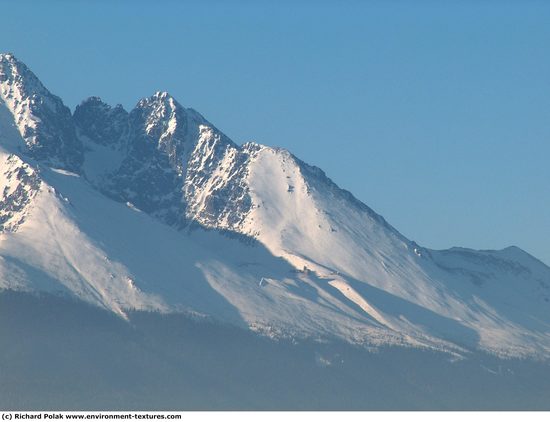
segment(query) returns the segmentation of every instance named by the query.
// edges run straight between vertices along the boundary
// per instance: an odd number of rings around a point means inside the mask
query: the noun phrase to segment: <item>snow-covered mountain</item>
[[[252,143],[237,145],[193,109],[183,107],[165,91],[141,100],[129,113],[120,106],[110,107],[95,96],[82,102],[72,114],[59,98],[49,92],[26,66],[9,53],[0,56],[0,288],[66,294],[107,309],[127,319],[129,309],[200,315],[277,337],[337,338],[371,346],[390,344],[432,348],[461,354],[477,348],[500,355],[550,357],[550,268],[515,246],[494,252],[457,248],[441,251],[429,250],[405,238],[378,214],[332,182],[321,170],[305,163],[285,150]]]

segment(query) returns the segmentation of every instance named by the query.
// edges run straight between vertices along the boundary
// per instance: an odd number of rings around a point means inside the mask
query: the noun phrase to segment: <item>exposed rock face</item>
[[[182,227],[195,220],[208,227],[219,228],[233,228],[250,206],[250,202],[243,179],[247,175],[246,165],[249,155],[248,149],[240,148],[192,109],[185,109],[166,92],[157,92],[152,96],[141,100],[128,115],[119,107],[112,108],[94,97],[83,102],[75,111],[75,121],[84,142],[90,142],[121,151],[122,157],[119,167],[102,176],[98,187],[105,193],[118,201],[127,202],[171,225]]]
[[[31,206],[32,199],[37,193],[40,188],[41,182],[35,170],[14,155],[9,155],[0,165],[1,172],[0,179],[2,180],[0,198],[0,232],[14,232],[24,221]]]
[[[194,220],[206,227],[242,232],[241,225],[252,206],[247,179],[249,172],[248,166],[259,146],[252,144],[246,144],[240,148],[224,139],[223,135],[217,134],[209,127],[201,126],[201,135],[189,162],[187,175],[184,188],[187,207],[186,215],[189,219]]]
[[[60,98],[50,93],[27,67],[10,54],[1,54],[0,59],[0,98],[6,105],[13,115],[17,127],[24,141],[24,152],[36,159],[58,167],[64,167],[73,171],[78,170],[83,160],[82,145],[76,134],[70,110],[63,103]]]
[[[73,116],[79,136],[84,137],[97,144],[108,146],[113,146],[125,142],[127,138],[129,129],[128,118],[128,113],[120,104],[113,108],[104,102],[98,97],[90,97],[77,106]]]

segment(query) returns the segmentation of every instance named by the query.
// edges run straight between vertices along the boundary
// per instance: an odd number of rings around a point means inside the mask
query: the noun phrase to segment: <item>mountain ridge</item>
[[[511,247],[498,251],[478,251],[458,247],[440,251],[424,248],[404,237],[379,214],[331,181],[320,168],[308,165],[284,149],[249,143],[239,146],[193,109],[185,108],[165,91],[140,100],[132,111],[109,106],[97,97],[86,98],[71,114],[59,98],[50,93],[27,68],[11,55],[0,55],[0,159],[2,166],[0,213],[0,288],[34,291],[61,291],[112,311],[124,318],[130,309],[170,312],[192,311],[273,336],[334,336],[359,344],[398,344],[464,353],[477,348],[508,356],[550,356],[550,268],[525,252]],[[13,77],[14,62],[32,82],[27,89],[23,76]],[[251,244],[232,237],[255,240]]]

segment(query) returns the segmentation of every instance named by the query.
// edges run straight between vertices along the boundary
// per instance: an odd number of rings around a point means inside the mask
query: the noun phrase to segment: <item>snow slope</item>
[[[543,344],[544,353],[548,353],[550,302],[550,287],[549,268],[518,248],[513,247],[500,251],[475,251],[455,248],[447,251],[433,251],[423,248],[406,239],[374,212],[337,187],[318,169],[310,167],[283,150],[263,147],[250,165],[249,182],[252,199],[252,210],[243,225],[243,231],[255,235],[274,255],[283,257],[297,268],[304,268],[324,279],[378,322],[398,332],[416,333],[420,331],[444,339],[464,344],[470,342],[495,351],[505,344],[511,354],[527,353]]]
[[[140,101],[132,112],[108,106],[95,97],[83,102],[69,118],[60,100],[48,92],[31,72],[11,55],[2,55],[0,62],[0,194],[0,288],[68,294],[126,317],[130,309],[164,312],[184,312],[256,330],[270,336],[327,338],[337,337],[353,343],[407,345],[464,353],[475,348],[506,356],[550,356],[550,268],[514,246],[500,251],[479,251],[456,248],[445,251],[428,250],[405,238],[379,215],[332,182],[320,169],[307,165],[285,150],[249,143],[239,147],[194,110],[185,108],[162,91]],[[49,112],[33,106],[20,107],[40,97]],[[37,121],[31,132],[24,128]]]
[[[6,288],[68,293],[124,316],[128,309],[153,310],[163,312],[186,312],[213,317],[220,320],[274,334],[335,335],[349,337],[356,330],[376,342],[400,335],[385,332],[367,319],[316,286],[317,279],[295,272],[292,266],[272,255],[260,245],[245,243],[214,232],[195,230],[188,233],[179,232],[128,206],[111,201],[91,188],[82,178],[69,173],[43,169],[41,186],[32,203],[32,210],[24,223],[14,232],[1,234],[0,241],[2,287]]]

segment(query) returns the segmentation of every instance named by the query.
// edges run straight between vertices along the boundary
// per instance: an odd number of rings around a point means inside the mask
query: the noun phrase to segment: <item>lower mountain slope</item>
[[[299,234],[303,229],[315,230],[316,218],[327,224],[327,213],[302,219],[291,215],[285,220],[288,226],[277,226],[254,237],[204,229],[199,224],[182,231],[168,226],[131,205],[114,202],[95,190],[85,179],[71,172],[27,163],[4,150],[0,157],[4,171],[4,203],[16,203],[9,219],[10,229],[0,233],[0,287],[4,289],[47,292],[72,296],[111,311],[126,319],[132,310],[180,313],[206,317],[255,330],[273,337],[318,338],[339,338],[348,342],[376,346],[387,344],[424,347],[461,354],[478,348],[506,355],[548,355],[548,319],[544,312],[547,302],[537,303],[541,286],[534,286],[534,277],[544,277],[547,267],[517,249],[494,252],[455,250],[438,252],[415,248],[389,226],[383,225],[384,234],[376,238],[377,251],[361,248],[359,242],[346,245],[354,259],[338,261],[340,249],[349,239],[350,226],[343,225],[344,220],[365,232],[371,242],[376,233],[358,225],[380,223],[379,217],[362,207],[337,216],[338,198],[334,199],[331,219],[342,218],[336,228],[325,230],[327,238],[310,243],[313,236]],[[273,212],[273,204],[285,204],[276,194],[248,217],[256,219],[267,218],[256,211]],[[294,236],[291,250],[277,249],[276,234]],[[319,201],[311,191],[298,201],[305,208],[310,201]],[[467,278],[470,273],[480,276],[481,286]],[[16,200],[11,192],[28,192]],[[256,202],[256,186],[251,185],[251,194]],[[489,260],[493,266],[488,268],[480,259]],[[7,177],[14,174],[33,175],[25,177]],[[492,273],[481,277],[482,268]],[[386,252],[387,260],[376,261]],[[339,247],[327,249],[331,242]]]
[[[161,314],[154,312],[129,312],[129,324],[111,313],[82,302],[45,294],[36,295],[0,291],[0,337],[3,341],[0,351],[0,409],[9,410],[274,410],[550,410],[550,365],[525,359],[503,359],[481,352],[471,353],[468,359],[455,359],[447,354],[423,349],[384,346],[371,351],[336,340],[330,342],[275,340],[255,335],[249,331],[208,321],[200,321],[181,314]]]
[[[11,231],[0,234],[0,260],[1,288],[67,294],[112,311],[124,318],[131,309],[165,312],[182,312],[207,316],[223,321],[277,335],[293,334],[369,338],[372,342],[403,341],[401,334],[389,331],[359,312],[344,298],[338,298],[313,275],[299,272],[282,259],[273,256],[259,243],[199,229],[181,232],[164,225],[128,204],[121,204],[110,200],[96,191],[84,180],[75,174],[60,170],[43,168],[31,201],[18,221],[25,220]],[[11,155],[4,154],[1,158],[8,159]]]

